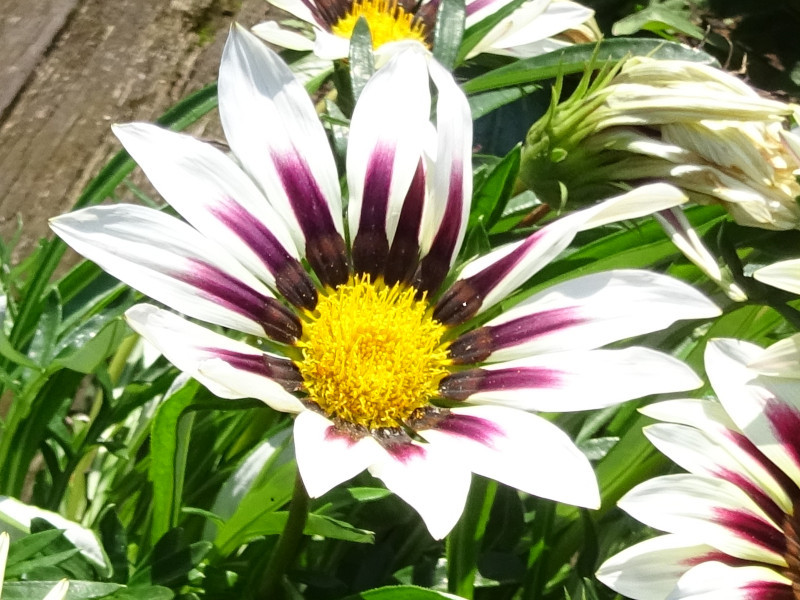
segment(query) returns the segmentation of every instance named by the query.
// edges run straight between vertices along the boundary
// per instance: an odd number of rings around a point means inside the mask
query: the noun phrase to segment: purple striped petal
[[[370,274],[374,280],[383,273],[389,250],[389,244],[386,232],[386,223],[390,189],[392,181],[392,171],[395,154],[393,147],[377,146],[369,158],[364,181],[360,218],[357,232],[353,241],[352,252],[354,269],[358,272]]]
[[[420,248],[419,243],[419,236],[425,198],[425,177],[423,163],[420,162],[405,198],[398,221],[393,241],[387,259],[386,271],[384,277],[387,284],[392,285],[399,282],[409,282],[418,265]]]

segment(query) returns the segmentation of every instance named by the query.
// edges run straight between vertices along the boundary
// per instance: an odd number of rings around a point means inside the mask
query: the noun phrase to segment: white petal
[[[791,593],[791,581],[770,568],[759,566],[746,566],[734,567],[718,562],[704,562],[688,571],[678,582],[673,592],[668,596],[666,600],[769,600],[781,596],[789,597]]]
[[[687,474],[678,474],[658,477],[639,484],[619,501],[618,505],[636,519],[659,530],[692,536],[734,557],[785,566],[784,556],[773,547],[776,538],[783,539],[782,530],[767,521],[758,507],[747,495],[734,485],[724,480]],[[740,527],[754,525],[759,529],[745,533]]]
[[[220,398],[235,399],[250,397],[257,398],[277,410],[284,412],[298,412],[304,409],[301,402],[263,372],[254,372],[226,363],[227,371],[217,361],[224,364],[226,357],[230,362],[233,356],[252,357],[255,364],[266,354],[242,342],[236,341],[183,319],[175,314],[148,304],[140,304],[126,310],[126,320],[132,328],[160,350],[170,362],[183,371],[196,379]]]
[[[799,380],[764,376],[746,366],[763,354],[763,349],[751,343],[729,339],[710,340],[705,353],[705,363],[710,382],[730,417],[752,442],[798,485],[800,485],[800,447],[797,436],[797,428],[800,423],[800,384]]]
[[[143,123],[113,126],[114,132],[134,160],[139,164],[158,191],[186,220],[207,237],[221,243],[252,272],[270,284],[274,284],[274,270],[265,265],[272,255],[280,254],[298,257],[295,245],[282,219],[266,200],[258,188],[230,158],[212,146],[185,135]],[[280,256],[274,256],[271,261],[278,263]],[[274,240],[271,247],[265,241],[270,238]]]
[[[315,0],[311,0],[307,2],[303,0],[269,0],[269,4],[289,13],[294,16],[312,25],[322,25],[314,14],[314,9],[317,9]]]
[[[132,205],[94,206],[50,220],[51,228],[73,248],[114,276],[143,293],[189,316],[263,337],[265,330],[248,308],[238,302],[240,295],[252,296],[253,308],[260,302],[259,297],[272,297],[272,293],[228,254],[224,249],[183,222],[153,209]]]
[[[500,406],[477,406],[451,409],[452,413],[432,428],[418,431],[432,446],[445,448],[448,453],[473,472],[496,480],[531,494],[565,503],[592,508],[600,507],[600,497],[595,476],[590,463],[564,432],[542,418],[532,414]]]
[[[363,90],[353,114],[350,130],[347,154],[347,176],[350,195],[348,207],[350,236],[355,239],[362,217],[362,206],[366,203],[368,221],[363,225],[367,228],[384,227],[390,246],[393,239],[404,198],[422,155],[422,139],[429,122],[430,97],[425,56],[421,46],[419,51],[407,51],[397,55],[373,76]],[[369,216],[376,209],[378,223],[373,223]],[[388,120],[387,115],[399,115]],[[369,195],[365,197],[365,183]]]
[[[490,373],[495,371],[510,372],[522,368],[516,382],[514,376],[509,377],[496,386],[487,385],[480,391],[469,396],[468,401],[476,403],[496,403],[524,410],[560,412],[598,409],[643,396],[694,389],[702,385],[702,380],[684,363],[666,354],[642,347],[632,347],[618,350],[597,350],[581,352],[564,352],[531,357],[488,365],[483,368]],[[535,369],[531,373],[525,369]]]
[[[589,275],[555,285],[531,297],[487,323],[488,326],[499,326],[523,318],[541,330],[533,335],[526,334],[524,330],[509,336],[508,343],[497,349],[488,359],[494,362],[543,353],[596,348],[611,342],[663,329],[682,319],[710,318],[720,314],[719,308],[694,288],[676,279],[644,270],[618,270]],[[553,325],[552,329],[542,325],[551,321]]]
[[[2,591],[2,587],[4,580],[6,566],[10,542],[9,534],[5,531],[0,532],[0,591]]]
[[[383,451],[375,440],[368,435],[359,439],[353,439],[345,433],[337,431],[333,423],[324,417],[310,410],[305,410],[296,417],[293,430],[298,468],[304,484],[309,495],[314,498],[319,497],[337,485],[355,476],[383,457]]]
[[[314,43],[312,39],[293,30],[281,27],[276,21],[266,21],[252,27],[252,32],[265,41],[280,47],[298,51],[309,51],[313,49]]]
[[[758,280],[774,287],[789,291],[795,294],[800,294],[800,259],[795,259],[777,262],[759,269],[753,272],[753,277]]]
[[[387,488],[396,494],[415,509],[420,515],[434,539],[442,539],[450,532],[462,514],[465,505],[471,478],[469,470],[454,462],[454,458],[430,444],[423,445],[414,443],[403,446],[394,454],[385,451],[382,459],[369,467],[370,473],[384,482]]]
[[[338,176],[326,136],[309,96],[280,57],[244,28],[234,25],[223,52],[219,81],[219,107],[222,124],[231,147],[247,172],[257,182],[278,211],[292,224],[291,231],[299,248],[304,248],[305,239],[320,229],[327,233],[332,226],[339,234],[343,233],[341,218],[342,209]]]
[[[499,248],[465,266],[459,278],[468,280],[484,298],[479,312],[483,312],[506,297],[564,250],[571,242],[577,232],[621,220],[636,218],[683,203],[688,198],[675,187],[664,184],[651,184],[610,199],[595,206],[567,215],[548,225],[520,242]]]
[[[65,579],[60,580],[42,600],[62,600],[65,598],[69,588],[69,581]]]
[[[763,375],[790,378],[800,378],[800,334],[795,334],[768,347],[763,353],[748,364],[749,368]]]
[[[596,576],[600,581],[618,593],[636,600],[665,599],[683,574],[705,555],[713,556],[716,551],[710,546],[703,544],[697,544],[695,540],[679,535],[669,534],[644,541],[626,549],[605,561],[597,571]]]
[[[322,59],[333,60],[346,59],[349,55],[350,39],[333,34],[321,28],[316,28],[315,33],[314,54]]]

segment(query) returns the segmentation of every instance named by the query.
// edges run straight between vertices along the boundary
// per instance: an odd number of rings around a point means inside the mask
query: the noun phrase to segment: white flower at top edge
[[[471,195],[471,118],[466,99],[449,74],[416,43],[390,59],[365,86],[351,121],[346,163],[349,213],[343,216],[338,174],[326,137],[310,99],[280,58],[244,29],[235,27],[227,43],[219,74],[219,106],[225,133],[236,159],[188,136],[140,123],[114,127],[116,135],[182,220],[148,208],[129,205],[93,207],[52,219],[52,227],[67,243],[118,278],[186,316],[268,340],[273,353],[220,334],[153,305],[141,304],[127,311],[127,322],[181,369],[224,398],[256,397],[275,409],[296,414],[294,436],[298,468],[309,494],[316,497],[366,469],[418,511],[434,537],[443,538],[459,519],[473,472],[546,498],[594,508],[600,503],[597,484],[589,462],[561,430],[527,410],[566,411],[599,408],[644,395],[695,388],[701,381],[684,363],[648,348],[601,349],[605,344],[667,327],[676,320],[715,317],[720,310],[694,289],[673,279],[645,271],[621,270],[587,276],[555,285],[488,320],[482,313],[505,299],[569,245],[579,230],[682,203],[686,197],[666,184],[645,187],[554,222],[529,237],[474,260],[455,276],[449,276],[465,234]],[[430,81],[436,92],[434,123],[431,119]]]
[[[418,3],[407,0],[267,0],[274,6],[286,11],[307,24],[306,28],[285,27],[276,21],[268,21],[255,26],[252,30],[263,39],[280,47],[296,50],[313,50],[318,57],[334,60],[347,57],[350,38],[358,19],[362,17],[368,22],[375,50],[391,42],[415,40],[431,48],[433,43],[435,20],[440,0],[424,0]],[[488,53],[524,57],[533,56],[558,49],[574,41],[595,41],[599,36],[592,24],[594,11],[570,0],[528,0],[489,31],[467,57]],[[481,22],[508,4],[511,0],[466,0],[466,28]]]
[[[800,340],[796,335],[765,350],[751,343],[732,339],[713,339],[706,348],[705,363],[710,382],[720,401],[700,400],[673,400],[648,406],[641,412],[661,421],[644,431],[654,445],[689,473],[658,477],[638,485],[618,502],[621,508],[646,525],[668,533],[630,547],[605,562],[597,573],[599,579],[617,592],[635,599],[793,600],[800,597],[800,388]]]

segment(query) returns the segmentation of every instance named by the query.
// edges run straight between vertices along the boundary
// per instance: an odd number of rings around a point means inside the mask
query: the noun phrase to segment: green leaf
[[[126,583],[128,579],[127,532],[119,519],[113,505],[106,510],[100,520],[99,529],[102,543],[112,569],[111,580],[116,583]]]
[[[125,307],[121,307],[112,313],[97,315],[91,318],[82,326],[71,331],[68,337],[59,344],[60,348],[56,361],[56,365],[86,374],[92,373],[103,361],[115,352],[124,338],[131,333],[126,324],[116,313],[124,311]]]
[[[468,231],[481,221],[487,231],[491,230],[501,217],[513,192],[519,168],[521,155],[519,145],[506,155],[489,173],[473,194],[473,201],[467,228]]]
[[[357,21],[350,39],[349,56],[350,79],[352,88],[353,102],[357,101],[363,89],[374,73],[375,69],[374,65],[371,33],[366,19],[362,16]]]
[[[6,569],[33,556],[46,548],[53,542],[62,535],[62,530],[54,529],[25,536],[11,544],[6,565]]]
[[[479,93],[469,96],[468,100],[470,107],[473,121],[478,119],[505,105],[515,101],[525,96],[529,95],[539,87],[534,84],[529,85],[522,85],[518,87],[497,89]]]
[[[356,595],[348,596],[342,600],[453,600],[453,596],[445,593],[419,587],[410,585],[403,585],[401,586],[390,586],[369,590]]]
[[[37,600],[43,598],[53,587],[57,585],[59,581],[20,581],[18,582],[6,582],[3,586],[3,600]],[[104,598],[122,588],[119,584],[74,580],[69,580],[69,589],[65,600],[88,600]]]
[[[135,572],[130,578],[129,587],[133,588],[139,585],[147,584],[171,586],[179,586],[185,584],[190,571],[198,566],[213,547],[212,543],[202,541],[187,545],[183,541],[183,529],[177,528],[167,533],[154,547],[150,557],[151,563]]]
[[[706,53],[688,48],[680,44],[660,40],[629,38],[616,38],[602,41],[597,44],[579,44],[538,56],[517,61],[484,74],[464,83],[461,88],[468,94],[474,94],[480,92],[513,86],[529,84],[533,82],[573,73],[583,73],[590,63],[596,70],[630,56],[648,55],[660,59],[678,59],[713,65],[717,64],[716,60]]]
[[[670,29],[700,40],[705,39],[705,32],[700,28],[692,23],[684,12],[672,9],[662,4],[651,4],[651,5],[616,22],[612,27],[612,33],[616,36],[628,36],[643,30],[650,31],[662,35],[666,34]]]
[[[438,8],[434,32],[433,55],[447,69],[452,70],[456,63],[464,33],[465,13],[465,0],[442,0]]]
[[[159,405],[153,418],[151,434],[151,459],[149,471],[149,477],[153,485],[153,514],[151,528],[151,542],[154,543],[170,529],[176,525],[180,509],[181,491],[184,472],[181,467],[189,444],[180,434],[179,422],[184,412],[192,403],[199,388],[199,382],[190,379]],[[179,451],[184,455],[179,457]]]
[[[0,355],[13,363],[39,371],[43,370],[41,366],[25,355],[14,348],[7,336],[3,332],[0,328]]]
[[[12,566],[8,566],[6,570],[5,576],[9,578],[17,578],[24,574],[33,572],[37,569],[47,567],[56,566],[74,556],[80,552],[76,547],[71,549],[53,553],[19,562]]]
[[[170,600],[174,597],[174,593],[168,588],[157,586],[140,587],[126,588],[120,589],[110,595],[102,597],[102,600]]]
[[[47,296],[45,300],[45,305],[35,331],[28,354],[31,359],[42,367],[46,368],[52,360],[56,346],[56,340],[62,319],[61,300],[57,290],[53,289]]]
[[[304,534],[309,535],[317,535],[327,538],[362,543],[374,543],[374,533],[370,531],[358,528],[348,523],[327,516],[311,513],[308,517],[304,530]]]

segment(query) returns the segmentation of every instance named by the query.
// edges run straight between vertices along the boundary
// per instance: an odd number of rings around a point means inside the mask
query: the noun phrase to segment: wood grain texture
[[[222,49],[231,22],[235,19],[248,27],[267,18],[268,4],[263,0],[118,0],[48,0],[44,1],[0,0],[4,4],[0,37],[0,50],[13,58],[0,77],[1,100],[6,102],[6,110],[0,117],[0,237],[8,241],[17,227],[17,218],[22,218],[24,235],[15,252],[15,259],[27,255],[39,237],[50,235],[46,219],[69,209],[87,182],[120,147],[110,130],[111,123],[138,120],[152,121],[181,98],[215,80]],[[219,132],[212,119],[198,128],[211,127],[212,136]]]

